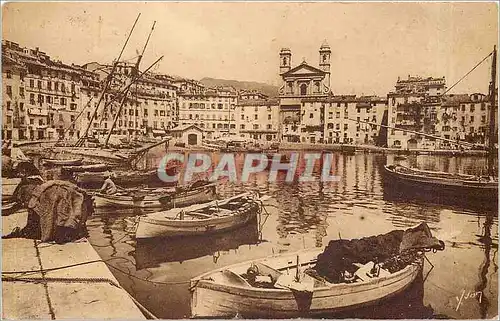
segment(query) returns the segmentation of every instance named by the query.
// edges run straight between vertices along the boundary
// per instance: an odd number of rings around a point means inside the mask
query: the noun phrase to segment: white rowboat
[[[204,203],[213,200],[215,197],[216,191],[214,183],[199,187],[187,189],[170,188],[172,189],[145,189],[141,191],[128,191],[111,195],[98,193],[94,194],[94,207],[109,207],[132,208],[150,208],[173,207],[187,206],[196,203]]]
[[[297,257],[300,257],[300,269],[314,266],[318,255],[323,252],[323,248],[301,252],[276,256],[237,264],[215,270],[204,274],[191,280],[192,299],[191,304],[192,317],[233,317],[238,314],[243,317],[278,318],[287,318],[301,316],[323,315],[327,313],[334,313],[371,304],[387,298],[403,291],[413,283],[421,271],[424,262],[420,256],[415,262],[392,274],[388,272],[375,277],[352,283],[345,283],[333,284],[321,279],[304,274],[300,283],[288,287],[284,286],[269,288],[253,287],[242,275],[253,265],[258,267],[259,271],[276,279],[295,275],[297,268]]]
[[[152,213],[140,217],[137,224],[136,235],[137,239],[145,238],[178,236],[193,235],[200,235],[218,232],[235,228],[246,224],[257,217],[260,206],[253,194],[248,193],[244,193],[221,201],[214,201],[204,204],[198,204],[182,209],[177,208],[166,211]]]

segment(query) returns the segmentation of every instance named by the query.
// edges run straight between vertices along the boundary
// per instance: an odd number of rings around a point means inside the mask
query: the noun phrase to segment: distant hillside
[[[239,90],[256,90],[261,92],[271,97],[276,97],[278,93],[278,87],[264,83],[245,81],[230,80],[220,79],[206,77],[200,80],[203,85],[207,87],[226,86],[231,86]]]

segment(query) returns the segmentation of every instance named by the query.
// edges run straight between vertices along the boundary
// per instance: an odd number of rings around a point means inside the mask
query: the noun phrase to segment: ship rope
[[[487,59],[491,56],[492,56],[493,52],[490,52],[489,54],[478,63],[470,70],[456,82],[449,88],[442,93],[441,96],[443,96],[453,88],[457,85],[471,73],[478,67]]]

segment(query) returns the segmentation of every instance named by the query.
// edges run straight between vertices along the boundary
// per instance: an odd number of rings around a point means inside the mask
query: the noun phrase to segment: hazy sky
[[[143,46],[152,23],[156,20],[156,26],[141,66],[146,67],[161,55],[166,56],[155,71],[197,79],[208,77],[278,83],[278,54],[281,47],[290,47],[294,66],[305,58],[308,63],[317,66],[319,57],[318,50],[324,39],[330,44],[332,51],[331,71],[332,89],[336,94],[385,94],[393,88],[398,76],[406,78],[409,74],[436,77],[445,76],[449,87],[491,51],[498,40],[498,8],[495,2],[477,3],[307,3],[245,2],[210,3],[202,2],[167,3],[158,2],[114,3],[83,2],[73,3],[9,3],[3,6],[3,38],[17,42],[26,47],[38,47],[54,58],[68,63],[109,62],[116,57],[138,13],[141,17],[123,57],[131,60]],[[451,92],[487,92],[491,61],[489,60]]]

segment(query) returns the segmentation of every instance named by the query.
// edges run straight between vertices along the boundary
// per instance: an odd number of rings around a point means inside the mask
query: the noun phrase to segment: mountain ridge
[[[225,79],[213,78],[209,77],[205,77],[199,80],[204,86],[209,87],[225,86],[229,86],[233,87],[238,90],[256,90],[264,94],[269,96],[271,98],[278,97],[278,86],[270,85],[270,84],[253,81],[246,81]]]

